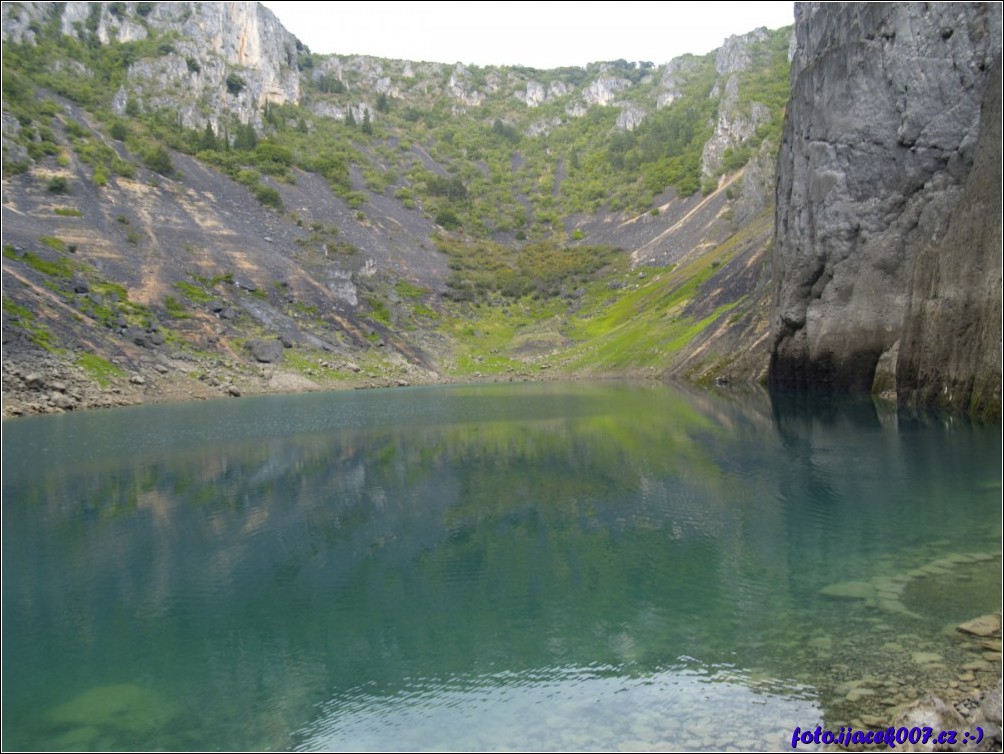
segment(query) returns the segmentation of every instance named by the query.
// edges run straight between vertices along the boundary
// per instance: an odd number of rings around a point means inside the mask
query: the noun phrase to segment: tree
[[[240,151],[250,151],[254,150],[258,142],[257,135],[252,124],[238,124],[233,144],[234,149]]]
[[[377,111],[383,113],[389,112],[390,108],[390,104],[389,99],[386,93],[382,92],[377,96],[376,107]]]
[[[363,118],[361,129],[363,133],[367,135],[372,135],[373,131],[372,125],[370,120],[369,109],[364,109],[364,113]]]
[[[207,120],[204,131],[199,141],[199,150],[214,151],[217,149],[217,141],[216,136],[209,121]]]
[[[351,105],[348,109],[345,121],[346,125],[352,127],[356,127],[356,122],[353,111]]]

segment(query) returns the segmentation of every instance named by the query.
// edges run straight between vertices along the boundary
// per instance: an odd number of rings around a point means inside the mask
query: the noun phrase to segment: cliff
[[[976,415],[991,418],[1001,416],[1002,307],[1001,145],[1002,141],[1002,70],[998,59],[984,102],[974,165],[957,204],[946,217],[933,242],[919,253],[914,267],[899,354],[896,379],[900,402],[911,407],[936,406],[957,406]]]
[[[181,127],[202,128],[208,120],[217,131],[225,116],[234,116],[241,122],[262,126],[261,107],[265,102],[278,104],[298,102],[301,96],[298,57],[304,50],[302,44],[284,28],[272,12],[257,2],[109,3],[71,2],[61,4],[28,2],[4,4],[2,27],[4,42],[35,44],[46,28],[58,23],[58,32],[81,43],[107,46],[115,44],[149,42],[152,54],[130,63],[127,81],[117,89],[111,105],[117,115],[134,115],[140,108],[150,111],[165,108],[175,113]],[[96,73],[80,65],[77,74],[91,80]]]
[[[910,363],[949,362],[952,384],[971,384],[986,361],[971,354],[995,339],[1000,354],[1000,179],[972,175],[977,155],[1000,145],[998,116],[996,136],[980,118],[988,88],[1001,88],[992,71],[1001,54],[1001,6],[996,4],[832,4],[796,4],[795,50],[792,65],[792,93],[778,160],[770,380],[773,388],[863,392],[903,387],[902,401],[928,402],[941,377],[923,367],[897,367],[897,353],[909,351]],[[963,319],[934,333],[920,314],[945,290],[956,289]],[[960,204],[974,206],[976,191],[993,211],[970,236],[948,221]],[[982,263],[991,282],[937,280],[938,269],[973,270]],[[958,352],[959,340],[947,334],[954,326],[982,333],[967,340],[968,356]],[[969,399],[958,389],[947,403],[967,409]],[[996,262],[987,266],[981,259],[992,256],[996,232]],[[981,323],[996,318],[996,336]],[[999,356],[996,379],[999,396]]]

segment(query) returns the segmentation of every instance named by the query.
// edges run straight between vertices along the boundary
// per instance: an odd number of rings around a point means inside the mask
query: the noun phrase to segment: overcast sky
[[[777,28],[794,23],[792,2],[622,2],[616,3],[484,2],[356,2],[265,2],[287,28],[315,53],[360,54],[420,61],[529,66],[539,68],[583,66],[589,62],[620,59],[664,63],[684,53],[702,54],[721,46],[724,38],[760,27]]]

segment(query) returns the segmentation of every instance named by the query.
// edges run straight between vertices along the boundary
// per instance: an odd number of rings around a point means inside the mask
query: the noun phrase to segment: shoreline
[[[447,375],[415,367],[393,375],[366,372],[349,362],[349,369],[359,375],[348,379],[333,379],[309,375],[274,365],[219,365],[215,374],[196,369],[185,359],[161,360],[109,378],[105,385],[100,385],[81,368],[51,354],[41,354],[23,362],[4,366],[2,420],[144,405],[159,405],[269,395],[292,395],[306,393],[395,388],[426,385],[493,384],[525,382],[594,381],[663,382],[664,374],[649,370],[591,374],[556,372],[533,364],[522,372],[460,375]]]

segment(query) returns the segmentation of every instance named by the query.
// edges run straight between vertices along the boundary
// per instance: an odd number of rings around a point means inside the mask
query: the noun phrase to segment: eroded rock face
[[[770,381],[773,386],[821,391],[871,391],[878,362],[904,335],[904,316],[911,305],[911,281],[918,252],[944,236],[947,219],[957,206],[970,175],[981,136],[981,106],[1001,50],[1001,5],[986,3],[946,4],[834,4],[802,3],[796,4],[796,43],[792,71],[792,95],[778,162]],[[950,266],[967,265],[967,250],[952,248]],[[999,181],[995,200],[999,209]]]
[[[715,175],[721,167],[725,153],[731,147],[737,147],[753,136],[759,126],[771,120],[771,112],[766,106],[758,102],[740,105],[739,74],[754,65],[750,50],[752,45],[763,42],[771,36],[768,30],[761,28],[747,34],[730,36],[717,52],[715,64],[717,72],[724,82],[714,133],[705,144],[702,154],[702,171],[705,176]],[[716,85],[713,95],[718,94],[720,87]]]
[[[34,27],[57,15],[63,34],[82,39],[90,23],[99,42],[106,45],[113,39],[123,42],[145,39],[152,33],[174,33],[172,52],[136,61],[129,69],[129,87],[115,101],[121,115],[130,99],[136,98],[148,109],[166,107],[177,113],[185,128],[202,128],[208,120],[216,129],[225,113],[236,115],[239,120],[261,126],[260,108],[265,102],[282,103],[300,101],[300,75],[297,65],[298,42],[271,11],[256,2],[202,3],[158,3],[141,12],[136,4],[69,2],[63,5],[28,1],[17,5],[5,4],[2,22],[4,41],[34,43]]]
[[[897,370],[897,387],[900,404],[910,407],[958,407],[982,418],[1001,420],[1002,304],[1002,229],[1001,220],[1002,150],[1002,88],[1001,67],[998,61],[983,104],[979,141],[972,170],[959,199],[930,244],[922,249],[915,260]]]

